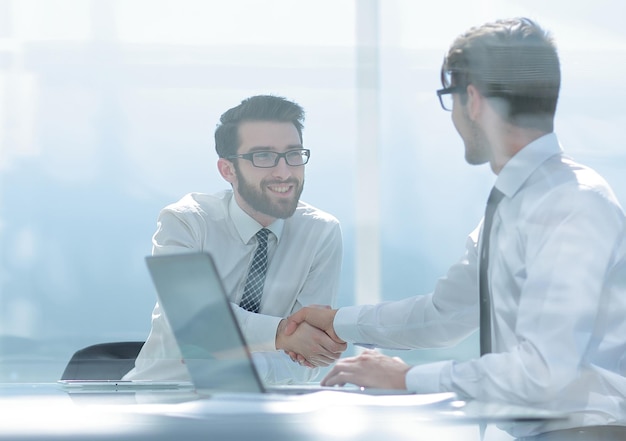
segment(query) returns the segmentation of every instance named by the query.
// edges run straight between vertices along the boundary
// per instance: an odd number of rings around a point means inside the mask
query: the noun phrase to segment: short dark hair
[[[239,146],[239,126],[242,122],[257,121],[288,122],[293,123],[297,130],[302,144],[302,131],[305,112],[301,106],[282,97],[267,95],[260,95],[250,97],[244,100],[237,106],[226,111],[221,117],[215,132],[215,148],[220,159],[236,154]]]
[[[500,97],[506,104],[504,118],[513,124],[524,125],[524,121],[532,121],[531,125],[551,131],[559,93],[561,78],[559,58],[552,36],[532,20],[522,17],[494,21],[471,29],[457,38],[449,50],[442,67],[442,72],[448,72],[454,84],[463,88],[472,83],[485,97]]]

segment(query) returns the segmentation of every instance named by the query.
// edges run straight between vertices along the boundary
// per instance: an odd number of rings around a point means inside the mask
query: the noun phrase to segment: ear
[[[232,162],[224,158],[219,158],[217,164],[218,170],[222,177],[228,182],[232,184],[237,180],[236,172],[234,166]]]
[[[484,104],[484,98],[482,95],[474,85],[471,84],[467,86],[467,102],[466,106],[468,115],[472,121],[476,121],[479,119],[483,109],[482,108]]]

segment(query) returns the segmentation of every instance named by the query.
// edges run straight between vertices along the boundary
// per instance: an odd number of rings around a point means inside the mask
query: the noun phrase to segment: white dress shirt
[[[506,195],[496,210],[491,236],[489,276],[492,298],[492,353],[468,362],[445,361],[413,366],[406,376],[407,389],[421,393],[451,391],[474,399],[552,409],[569,413],[570,420],[548,423],[518,423],[501,427],[515,436],[530,435],[550,430],[589,425],[626,424],[626,222],[623,211],[607,183],[593,170],[575,163],[564,155],[555,134],[549,134],[526,146],[504,166],[494,185]],[[464,257],[437,283],[433,293],[378,305],[340,308],[333,325],[339,337],[350,342],[372,343],[385,348],[427,348],[454,344],[476,330],[479,324],[478,251],[480,226],[468,237]]]
[[[267,227],[271,232],[268,238],[268,265],[259,313],[252,313],[238,306],[242,296],[248,270],[257,245],[255,234],[262,227],[239,207],[231,190],[212,195],[194,193],[188,194],[178,202],[164,208],[159,215],[156,232],[153,237],[153,255],[203,251],[213,255],[219,273],[262,379],[268,383],[310,382],[317,374],[319,370],[299,366],[281,351],[275,351],[275,337],[280,320],[306,305],[314,304],[333,305],[338,289],[342,255],[342,241],[340,227],[336,218],[301,201],[292,217],[284,220],[279,219]],[[135,367],[124,379],[169,380],[189,379],[171,329],[157,302],[152,314],[152,329],[136,361]]]

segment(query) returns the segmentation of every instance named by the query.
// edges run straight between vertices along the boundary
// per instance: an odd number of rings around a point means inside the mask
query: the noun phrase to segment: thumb
[[[321,309],[331,309],[333,308],[329,305],[312,304],[310,305],[307,306],[309,307]]]
[[[306,314],[303,308],[290,316],[286,318],[287,322],[284,332],[284,335],[289,336],[293,334],[296,330],[299,325],[306,320]]]

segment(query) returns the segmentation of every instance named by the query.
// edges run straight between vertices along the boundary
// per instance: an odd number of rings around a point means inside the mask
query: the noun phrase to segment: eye
[[[262,161],[264,161],[273,160],[275,156],[275,152],[264,151],[260,151],[262,152],[256,152],[253,154],[255,159]]]

